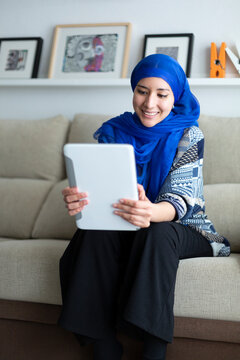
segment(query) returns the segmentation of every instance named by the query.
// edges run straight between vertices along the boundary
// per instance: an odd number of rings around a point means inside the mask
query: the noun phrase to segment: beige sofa
[[[37,120],[0,120],[0,360],[77,360],[92,359],[92,347],[82,348],[72,334],[55,325],[61,309],[61,298],[58,271],[58,262],[75,230],[74,219],[68,216],[60,192],[67,184],[62,153],[63,144],[67,142],[92,142],[92,132],[109,116],[77,114],[72,122],[62,116]],[[206,206],[209,216],[214,222],[218,231],[230,239],[232,250],[231,256],[226,258],[197,258],[180,261],[175,294],[175,334],[173,344],[168,347],[167,360],[235,360],[240,359],[240,229],[239,212],[240,196],[240,118],[222,118],[202,116],[200,120],[200,126],[204,132],[206,140],[204,169]],[[140,359],[141,343],[119,334],[125,349],[124,360]]]

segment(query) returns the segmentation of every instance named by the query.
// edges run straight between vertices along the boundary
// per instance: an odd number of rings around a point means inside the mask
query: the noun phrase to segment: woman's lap
[[[173,328],[173,311],[174,291],[177,268],[180,259],[203,256],[212,256],[211,246],[203,236],[194,230],[173,222],[152,223],[150,227],[136,232],[92,231],[84,231],[78,230],[61,260],[60,267],[61,283],[63,295],[63,310],[59,323],[70,330],[90,337],[97,338],[108,331],[110,327],[117,323],[123,328],[125,323],[170,342],[172,338]]]

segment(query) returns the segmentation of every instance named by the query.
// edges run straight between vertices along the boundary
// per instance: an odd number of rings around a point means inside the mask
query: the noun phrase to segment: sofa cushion
[[[64,177],[64,170],[62,152],[63,145],[66,141],[67,133],[69,122],[65,117],[59,115],[48,119],[32,120],[0,120],[0,152],[1,156],[0,169],[0,177],[7,177],[34,178],[50,180],[58,180]]]
[[[240,148],[239,144],[240,134],[240,117],[236,118],[200,115],[199,126],[203,132],[205,137],[205,151],[203,172],[205,184],[230,183],[240,183],[240,164],[239,160],[240,156]]]
[[[71,125],[69,133],[68,142],[73,143],[89,143],[96,142],[93,137],[93,133],[102,125],[102,123],[108,120],[114,116],[108,115],[110,116],[98,114],[97,115],[91,114],[84,114],[79,113],[81,114],[76,114]]]
[[[219,233],[227,238],[230,242],[232,252],[240,252],[240,226],[239,215],[240,193],[240,184],[214,184],[210,185],[204,185],[204,194],[206,202],[206,213],[213,222],[216,229]]]
[[[174,312],[176,316],[190,317],[221,320],[240,321],[239,303],[240,293],[240,254],[233,254],[229,257],[205,258],[198,258],[182,260],[180,262],[176,283]],[[23,240],[19,241],[11,239],[8,240],[0,239],[0,298],[11,300],[30,301],[42,303],[57,304],[61,304],[61,296],[59,274],[59,260],[70,241],[48,239],[30,240]]]
[[[28,179],[14,179],[0,178],[0,221],[0,236],[5,237],[26,238],[31,237],[33,226],[42,205],[48,193],[52,186],[52,182],[44,180]]]
[[[20,240],[8,239],[6,242],[3,238],[0,242],[0,299],[31,301],[42,303],[57,304],[61,304],[61,299],[60,284],[58,270],[58,262],[69,241],[62,241],[50,239],[30,240],[29,239],[18,241]]]
[[[240,254],[231,254],[230,257],[220,257],[198,258],[181,260],[177,274],[177,278],[175,292],[175,301],[174,312],[176,316],[222,320],[236,321],[240,321],[240,308],[239,304],[240,294]]]
[[[35,224],[32,234],[32,238],[42,238],[65,239],[71,239],[75,231],[76,231],[75,218],[68,215],[67,209],[66,209],[61,192],[68,184],[67,180],[63,180],[65,181],[58,182],[52,189],[48,195],[42,207],[39,215]]]

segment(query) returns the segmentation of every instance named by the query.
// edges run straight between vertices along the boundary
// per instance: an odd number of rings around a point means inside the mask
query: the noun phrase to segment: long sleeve
[[[217,233],[212,222],[207,217],[205,213],[205,203],[203,193],[203,171],[204,137],[201,131],[198,127],[191,127],[185,131],[183,136],[179,143],[178,149],[170,172],[163,185],[155,202],[168,201],[175,207],[177,215],[176,220],[184,225],[191,226],[200,232],[208,239],[212,246],[214,255],[217,256],[227,256],[230,252],[230,246],[228,240]]]
[[[203,184],[202,170],[203,158],[204,140],[203,135],[200,129],[196,127],[191,128],[186,130],[179,144],[178,150],[171,169],[170,172],[163,185],[155,202],[168,201],[176,208],[178,220],[182,219],[186,219],[192,216],[201,210],[204,212]]]

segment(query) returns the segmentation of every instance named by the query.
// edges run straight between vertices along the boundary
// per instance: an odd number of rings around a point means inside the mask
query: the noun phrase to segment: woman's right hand
[[[77,187],[67,187],[62,190],[62,194],[64,198],[65,204],[66,202],[66,207],[68,210],[69,215],[71,216],[75,215],[83,210],[85,206],[89,203],[89,200],[85,198],[88,196],[88,192],[78,192],[78,191]]]

